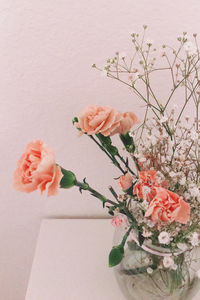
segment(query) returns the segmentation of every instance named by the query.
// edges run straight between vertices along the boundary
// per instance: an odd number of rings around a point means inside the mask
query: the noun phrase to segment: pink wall
[[[98,216],[103,214],[100,203],[85,195],[81,197],[77,190],[61,191],[57,197],[46,199],[40,197],[38,193],[27,195],[15,192],[12,188],[12,174],[18,158],[28,141],[39,137],[44,140],[55,149],[57,160],[62,165],[79,173],[81,179],[87,175],[87,179],[95,186],[106,193],[106,187],[116,172],[110,164],[105,164],[104,156],[84,137],[77,139],[76,132],[71,123],[71,119],[84,106],[91,103],[110,104],[123,111],[135,108],[135,100],[129,90],[107,79],[103,79],[100,74],[91,68],[92,63],[103,65],[106,58],[112,56],[116,50],[128,52],[131,47],[129,33],[140,30],[144,23],[149,25],[149,37],[155,41],[156,45],[164,42],[168,43],[172,42],[178,34],[185,30],[191,33],[199,30],[200,1],[196,0],[187,1],[183,0],[168,1],[150,0],[118,0],[114,1],[100,0],[84,0],[80,1],[68,0],[14,0],[0,0],[0,95],[1,113],[0,117],[1,155],[1,161],[0,234],[1,238],[0,255],[0,300],[23,300],[25,292],[41,217],[49,215],[58,216]]]

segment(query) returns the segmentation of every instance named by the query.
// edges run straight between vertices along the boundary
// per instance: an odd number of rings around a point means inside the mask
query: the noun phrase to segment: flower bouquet
[[[107,60],[106,66],[102,69],[93,64],[104,76],[114,79],[127,86],[144,104],[144,119],[138,118],[133,111],[123,113],[109,106],[102,106],[92,105],[85,108],[79,115],[73,119],[73,123],[80,135],[87,136],[104,152],[107,157],[119,171],[119,176],[116,180],[121,188],[119,195],[112,186],[109,187],[111,198],[103,195],[89,184],[86,179],[79,181],[73,172],[65,169],[55,162],[54,154],[51,148],[40,140],[29,143],[25,152],[20,159],[14,175],[14,185],[17,190],[30,193],[38,188],[42,193],[46,189],[48,196],[55,195],[60,187],[66,189],[73,187],[78,187],[79,191],[89,191],[91,195],[99,199],[112,217],[112,225],[116,227],[114,245],[109,254],[109,267],[116,267],[116,275],[125,296],[130,299],[189,299],[198,289],[199,281],[197,272],[200,267],[200,143],[199,119],[200,85],[199,75],[200,63],[200,53],[197,41],[197,35],[193,34],[192,41],[185,32],[177,38],[179,45],[175,48],[164,44],[161,51],[154,48],[153,42],[145,37],[147,26],[145,26],[142,35],[132,33],[133,54],[129,56],[124,53],[116,53],[114,57]],[[169,94],[162,95],[162,102],[157,95],[153,82],[156,73],[169,84]],[[123,149],[113,144],[112,135],[118,135],[121,142]],[[183,113],[188,106],[194,115],[193,120]],[[174,104],[177,94],[179,99],[178,106]]]

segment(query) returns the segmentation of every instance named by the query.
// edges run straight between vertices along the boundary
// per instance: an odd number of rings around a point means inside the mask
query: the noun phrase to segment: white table
[[[31,273],[27,291],[26,300],[123,300],[124,298],[118,286],[112,269],[108,268],[108,255],[111,248],[114,229],[111,225],[110,220],[94,219],[46,219],[42,222]],[[194,300],[200,300],[200,293],[193,299]]]
[[[108,255],[111,248],[114,229],[109,220],[95,219],[47,219],[42,222],[28,287],[27,291],[26,300],[112,300],[110,299],[120,300],[124,299],[118,286],[112,269],[108,267]]]

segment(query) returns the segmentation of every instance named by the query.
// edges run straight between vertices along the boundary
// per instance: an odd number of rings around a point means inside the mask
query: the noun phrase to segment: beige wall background
[[[185,1],[133,0],[100,1],[96,0],[28,0],[0,0],[0,139],[1,143],[0,150],[1,157],[0,176],[1,187],[0,194],[0,300],[20,300],[24,298],[41,218],[45,216],[73,216],[96,217],[105,215],[100,203],[86,194],[80,195],[77,190],[61,191],[57,197],[49,198],[41,197],[37,192],[29,195],[16,192],[12,187],[12,175],[19,157],[29,141],[38,138],[42,139],[55,150],[57,162],[78,174],[81,180],[86,176],[91,185],[108,194],[107,187],[118,173],[110,163],[106,163],[106,159],[86,137],[77,138],[77,133],[71,122],[72,118],[85,106],[93,103],[105,105],[111,105],[123,111],[134,110],[140,117],[142,113],[141,105],[128,89],[108,79],[102,78],[99,73],[91,68],[92,64],[104,65],[105,60],[117,51],[131,51],[130,33],[141,30],[143,24],[149,24],[149,38],[153,39],[156,45],[174,43],[176,36],[184,31],[192,32],[198,32],[200,28],[200,0]],[[166,88],[162,85],[159,90],[165,94]]]

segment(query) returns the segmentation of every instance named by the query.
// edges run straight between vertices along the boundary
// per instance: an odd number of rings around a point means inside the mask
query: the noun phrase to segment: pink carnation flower
[[[35,190],[40,189],[41,193],[47,190],[48,192],[48,196],[55,195],[57,194],[59,187],[60,181],[63,175],[59,166],[56,166],[54,154],[53,150],[43,142],[39,140],[37,141],[33,141],[28,144],[24,153],[18,161],[17,168],[14,173],[14,188],[19,191],[29,193]]]
[[[124,224],[125,225],[127,225],[127,217],[119,214],[112,218],[111,224],[115,227],[118,227]]]
[[[89,135],[100,133],[105,136],[110,136],[116,133],[117,133],[117,129],[120,125],[120,122],[122,118],[122,114],[111,107],[107,106],[102,106],[92,105],[87,107],[83,110],[78,118],[78,123],[76,123],[76,127],[81,129],[81,130]]]
[[[138,123],[139,123],[139,121],[136,115],[132,112],[127,112],[122,115],[123,117],[121,121],[120,122],[120,126],[118,128],[118,133],[123,134],[127,133],[132,127]]]
[[[135,114],[131,112],[127,112],[123,114],[117,111],[113,108],[109,106],[102,106],[92,105],[88,106],[83,110],[78,118],[78,122],[76,123],[76,127],[81,129],[81,130],[89,135],[96,134],[100,133],[105,136],[111,136],[115,134],[123,134],[129,131],[135,124],[139,122]]]
[[[155,187],[159,187],[160,185],[157,180],[156,175],[156,171],[154,170],[150,170],[146,171],[143,171],[139,172],[139,179],[137,183],[135,184],[133,193],[136,194],[139,199],[147,200],[148,201],[152,200],[155,196],[156,195],[156,191]]]
[[[133,182],[133,178],[132,177],[129,173],[125,173],[127,174],[121,176],[119,180],[119,184],[122,190],[128,190],[131,186]]]
[[[145,214],[145,217],[150,217],[151,215],[152,220],[154,223],[158,223],[160,221],[168,223],[170,223],[174,221],[178,222],[182,224],[185,224],[189,221],[190,217],[190,205],[186,202],[178,195],[164,188],[160,187],[159,187],[157,188],[156,189],[156,195],[152,201],[151,201],[148,209]]]

